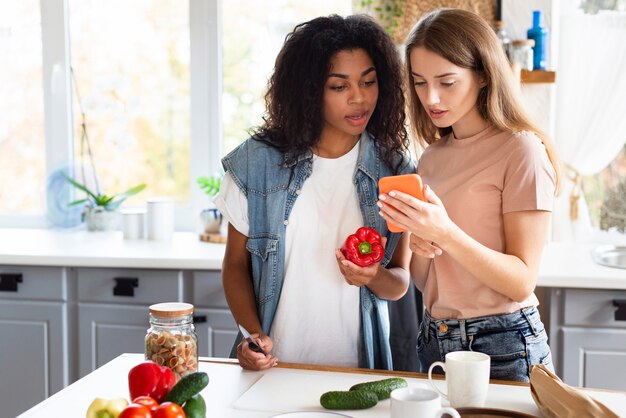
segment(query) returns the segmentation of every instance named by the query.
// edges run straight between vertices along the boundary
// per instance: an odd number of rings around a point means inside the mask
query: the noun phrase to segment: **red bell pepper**
[[[130,398],[134,399],[140,396],[148,396],[160,403],[164,397],[168,394],[170,390],[176,383],[176,379],[172,370],[165,366],[161,366],[152,361],[145,361],[132,368],[128,374],[128,378]]]
[[[348,260],[359,266],[364,267],[371,265],[380,261],[384,254],[384,249],[381,243],[381,235],[374,229],[366,227],[360,227],[355,233],[347,237],[341,251]]]

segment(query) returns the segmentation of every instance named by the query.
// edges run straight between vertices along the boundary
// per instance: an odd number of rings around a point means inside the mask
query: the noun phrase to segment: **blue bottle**
[[[535,44],[533,48],[533,70],[546,70],[546,50],[548,34],[548,31],[543,24],[543,12],[536,9],[533,13],[533,26],[527,32],[527,38],[535,40]]]

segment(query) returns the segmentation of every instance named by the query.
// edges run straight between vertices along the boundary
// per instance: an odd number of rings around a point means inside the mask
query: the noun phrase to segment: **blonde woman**
[[[426,148],[419,161],[418,172],[423,177],[425,202],[398,192],[380,195],[378,203],[382,217],[411,232],[410,247],[413,253],[410,271],[416,286],[423,292],[426,311],[418,335],[417,348],[422,372],[450,351],[467,350],[483,352],[491,356],[491,379],[528,381],[531,365],[541,363],[553,368],[546,333],[537,310],[538,300],[534,294],[543,246],[547,238],[553,201],[558,180],[556,156],[550,142],[527,117],[518,98],[518,89],[507,60],[495,34],[486,21],[474,13],[457,9],[439,9],[423,17],[412,30],[406,42],[406,60],[410,89],[410,113],[415,135]]]

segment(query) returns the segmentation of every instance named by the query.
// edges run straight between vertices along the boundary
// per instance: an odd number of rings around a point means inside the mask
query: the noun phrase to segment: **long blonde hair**
[[[557,154],[553,144],[547,136],[533,123],[523,107],[518,86],[503,49],[494,31],[483,18],[472,12],[460,9],[436,9],[424,16],[413,28],[407,38],[405,49],[406,75],[410,99],[408,104],[413,133],[421,145],[425,146],[438,140],[452,131],[452,127],[438,128],[433,124],[419,99],[413,86],[412,71],[410,57],[413,48],[422,47],[439,55],[459,67],[470,69],[485,79],[487,83],[480,91],[476,105],[482,117],[500,130],[512,132],[525,131],[532,131],[541,139],[556,173],[557,191],[559,182],[559,166]]]

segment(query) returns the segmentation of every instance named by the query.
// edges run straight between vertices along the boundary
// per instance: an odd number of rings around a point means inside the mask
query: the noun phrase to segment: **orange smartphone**
[[[408,194],[420,200],[424,201],[423,190],[423,184],[421,178],[418,174],[406,174],[404,175],[400,175],[383,177],[379,179],[378,184],[380,193],[388,194],[390,190],[394,190]],[[387,222],[388,228],[391,232],[404,232],[405,230],[391,223]]]

